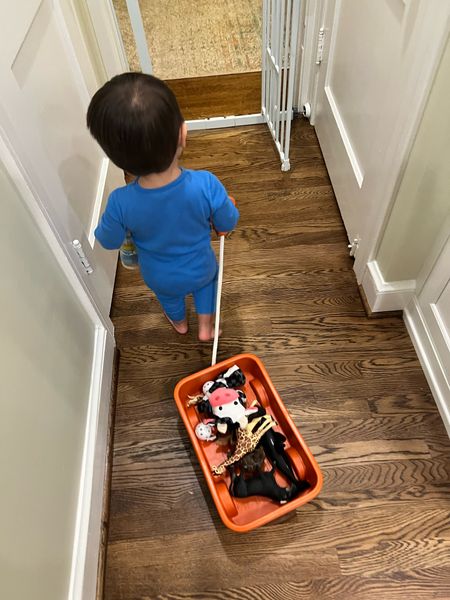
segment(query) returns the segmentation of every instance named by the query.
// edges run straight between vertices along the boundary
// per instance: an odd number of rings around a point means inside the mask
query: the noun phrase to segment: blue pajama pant
[[[212,281],[205,286],[192,292],[194,300],[195,307],[197,314],[212,314],[215,312],[217,283],[217,275]],[[167,316],[174,321],[180,321],[184,319],[186,315],[185,302],[185,296],[169,296],[156,293],[156,296]]]

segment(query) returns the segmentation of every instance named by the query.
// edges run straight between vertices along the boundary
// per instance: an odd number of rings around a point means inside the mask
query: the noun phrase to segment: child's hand
[[[232,231],[224,232],[220,232],[215,229],[213,225],[212,226],[213,228],[216,233],[219,237],[222,236],[228,237],[231,235]],[[230,201],[232,202],[234,206],[236,206],[236,202],[234,198],[230,196],[229,197]]]

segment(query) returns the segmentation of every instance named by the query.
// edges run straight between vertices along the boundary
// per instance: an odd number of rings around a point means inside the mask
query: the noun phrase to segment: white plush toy
[[[216,439],[216,435],[214,433],[214,424],[199,422],[195,428],[195,433],[198,439],[205,441],[213,441]]]
[[[258,410],[257,408],[252,408],[246,409],[241,400],[240,392],[234,389],[221,387],[213,391],[209,396],[209,400],[213,415],[220,419],[229,419],[234,423],[239,424],[239,428],[245,428],[248,423],[247,416]],[[221,434],[226,433],[227,429],[227,422],[217,422],[217,429]]]

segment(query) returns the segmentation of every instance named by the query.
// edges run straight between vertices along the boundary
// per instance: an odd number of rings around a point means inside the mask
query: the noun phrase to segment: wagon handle
[[[224,256],[224,249],[225,237],[228,232],[217,232],[220,240],[219,251],[219,264],[217,288],[216,299],[216,310],[215,315],[214,336],[211,366],[215,365],[217,361],[218,343],[219,337],[220,321],[221,299],[223,280]],[[229,197],[235,206],[236,205],[235,198]]]
[[[223,279],[224,255],[224,251],[225,233],[219,234],[220,238],[219,255],[219,264],[217,288],[216,301],[215,323],[213,347],[212,355],[211,366],[215,365],[217,361],[217,357],[219,334],[220,321],[221,299],[221,295]]]

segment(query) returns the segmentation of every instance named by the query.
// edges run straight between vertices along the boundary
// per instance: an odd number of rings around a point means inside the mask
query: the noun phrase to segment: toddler
[[[154,292],[163,309],[165,316],[178,333],[185,334],[188,330],[185,307],[185,296],[192,293],[198,318],[198,338],[203,341],[212,339],[214,332],[214,316],[218,266],[211,244],[211,224],[218,231],[231,231],[235,226],[240,215],[219,180],[210,172],[180,168],[178,161],[186,144],[187,128],[174,95],[164,82],[152,76],[139,73],[125,73],[113,78],[97,91],[90,103],[87,114],[87,124],[91,133],[114,164],[136,177],[131,183],[112,192],[94,235],[105,249],[116,249],[121,246],[129,229],[136,246],[141,273],[145,282]]]

